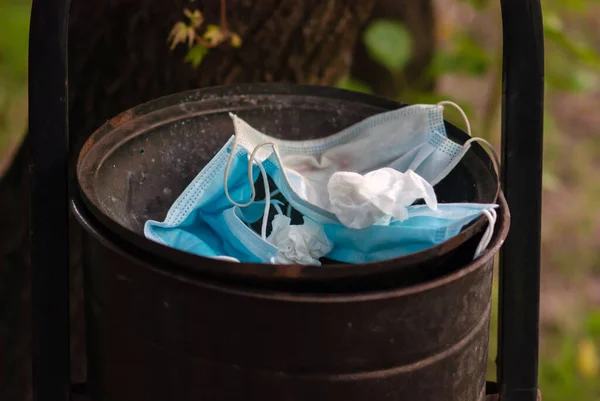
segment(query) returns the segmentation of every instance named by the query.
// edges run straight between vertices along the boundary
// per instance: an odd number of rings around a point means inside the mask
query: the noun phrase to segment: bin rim
[[[454,271],[430,280],[396,288],[389,288],[350,292],[320,292],[285,290],[274,290],[270,288],[256,287],[247,282],[228,282],[204,276],[183,267],[174,267],[164,260],[156,260],[146,253],[138,249],[133,251],[128,244],[119,243],[119,238],[98,225],[93,215],[87,210],[81,197],[76,195],[71,197],[70,206],[73,214],[83,228],[97,241],[122,257],[135,260],[142,263],[147,270],[182,280],[194,285],[233,295],[245,297],[296,303],[337,303],[374,301],[384,299],[401,297],[432,290],[449,284],[474,273],[494,260],[509,233],[511,218],[510,209],[501,190],[498,197],[499,210],[498,215],[498,223],[495,228],[493,236],[488,247],[480,256]]]

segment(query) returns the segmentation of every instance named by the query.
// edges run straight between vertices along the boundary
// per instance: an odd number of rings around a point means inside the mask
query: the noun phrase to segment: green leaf
[[[548,171],[544,169],[542,179],[542,185],[543,189],[551,191],[557,191],[560,185],[560,179],[555,175],[549,171]]]
[[[564,51],[569,54],[571,58],[573,57],[586,64],[590,67],[600,71],[600,54],[587,44],[573,39],[565,32],[562,20],[558,15],[550,13],[545,17],[544,32],[545,38],[556,45]]]
[[[207,26],[206,31],[203,36],[204,40],[205,40],[212,46],[217,46],[223,42],[226,38],[225,34],[220,26],[211,24]]]
[[[480,11],[485,9],[489,7],[491,1],[487,0],[462,0],[464,1],[470,5],[474,10]]]
[[[203,23],[204,22],[204,18],[201,12],[197,9],[193,11],[193,12],[187,9],[184,9],[184,13],[186,17],[190,20],[190,24],[195,28],[199,28]]]
[[[589,336],[596,339],[600,340],[600,310],[590,311],[586,319],[586,330]]]
[[[28,48],[28,36],[30,13],[30,7],[25,4],[9,4],[0,4],[0,67],[5,70],[8,75],[6,79],[22,81],[26,80],[27,72]]]
[[[191,63],[195,68],[198,67],[206,55],[208,54],[209,50],[207,47],[197,44],[189,50],[185,58],[185,62]]]
[[[230,40],[232,47],[237,48],[241,47],[242,43],[242,40],[240,36],[236,33],[232,33]]]
[[[180,43],[187,43],[190,48],[194,42],[195,38],[195,32],[193,27],[187,25],[183,22],[180,21],[175,24],[169,35],[168,40],[171,41],[171,45],[170,49],[172,50]]]
[[[355,78],[349,77],[344,79],[337,83],[336,87],[342,89],[370,94],[374,93],[373,92],[372,88],[367,84]]]
[[[412,50],[412,42],[410,34],[402,23],[394,20],[381,19],[373,22],[366,28],[363,37],[363,41],[371,58],[389,70],[395,72],[400,71],[406,64],[410,58]]]
[[[434,72],[439,75],[449,73],[462,74],[474,76],[482,76],[487,72],[492,64],[490,54],[475,41],[464,33],[459,33],[453,40],[453,45],[451,49],[438,51],[434,60]]]

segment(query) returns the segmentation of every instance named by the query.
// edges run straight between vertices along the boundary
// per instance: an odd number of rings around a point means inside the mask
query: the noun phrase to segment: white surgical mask
[[[475,140],[490,144],[482,138],[471,138],[462,146],[447,137],[442,114],[444,105],[451,105],[460,111],[467,126],[467,134],[471,134],[469,121],[460,107],[451,102],[441,102],[436,105],[414,105],[372,116],[333,135],[318,140],[296,141],[282,140],[263,134],[236,116],[232,115],[236,134],[235,144],[255,154],[257,162],[267,160],[266,168],[273,171],[273,179],[286,198],[303,214],[323,223],[337,221],[333,211],[327,186],[332,175],[337,172],[350,172],[365,174],[387,166],[404,173],[411,170],[433,186],[446,177],[462,158]],[[266,143],[273,146],[263,147]],[[270,164],[280,164],[274,167]]]

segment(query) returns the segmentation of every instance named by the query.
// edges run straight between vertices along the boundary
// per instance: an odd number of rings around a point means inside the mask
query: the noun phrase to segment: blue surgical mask
[[[496,218],[495,205],[491,204],[479,204],[457,203],[455,204],[438,204],[438,210],[433,210],[425,205],[416,205],[408,208],[409,218],[402,221],[392,221],[387,225],[375,225],[359,230],[349,229],[339,224],[325,224],[324,229],[327,236],[334,244],[333,250],[326,256],[330,259],[347,263],[365,263],[395,258],[424,250],[442,242],[458,234],[463,228],[484,213],[489,218],[488,226],[475,253],[477,258],[490,242]]]
[[[229,149],[232,143],[232,138],[225,145],[195,178],[170,208],[164,222],[147,221],[144,228],[144,233],[146,237],[162,244],[184,251],[211,258],[235,261],[271,263],[277,252],[277,248],[272,245],[246,225],[258,221],[270,204],[265,201],[254,202],[243,208],[233,206],[224,195],[225,190],[223,178],[229,161],[228,193],[231,198],[240,202],[250,197],[250,187],[248,183],[248,154],[242,151],[229,158]],[[250,168],[252,181],[257,179],[260,169],[256,165]]]

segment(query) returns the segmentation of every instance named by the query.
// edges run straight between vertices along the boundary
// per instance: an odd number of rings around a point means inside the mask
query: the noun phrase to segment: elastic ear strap
[[[475,252],[474,259],[478,258],[482,253],[488,246],[491,241],[494,231],[495,224],[497,219],[497,215],[494,209],[488,210],[482,210],[483,214],[487,217],[488,221],[488,226],[481,239],[477,247]]]
[[[265,205],[262,222],[261,231],[261,235],[262,239],[266,241],[266,232],[268,220],[270,209],[271,198],[270,189],[268,181],[268,177],[262,163],[257,161],[257,163],[260,169],[264,184],[265,198]],[[276,144],[272,142],[266,142],[255,147],[250,157],[248,164],[248,172],[251,182],[252,174],[252,165],[257,154],[258,150],[264,146],[268,145],[272,145],[275,152]],[[253,193],[255,193],[254,189],[254,185],[252,181]]]
[[[241,263],[240,262],[237,258],[221,255],[217,256],[212,257],[212,259],[214,259],[226,261],[237,263]]]
[[[467,134],[470,136],[472,136],[471,128],[469,120],[466,114],[462,108],[457,104],[451,101],[442,101],[437,103],[437,104],[442,106],[447,105],[454,107],[461,115],[464,121],[466,126]]]
[[[479,142],[484,144],[487,145],[489,152],[492,154],[493,158],[494,167],[499,177],[500,173],[500,162],[499,157],[493,146],[492,146],[490,142],[483,138],[479,137],[474,137],[465,142],[464,146],[470,145],[471,143],[475,142]]]
[[[233,140],[232,146],[227,162],[224,174],[224,187],[225,195],[230,202],[234,205],[240,207],[246,207],[250,205],[254,202],[256,194],[254,183],[253,181],[251,163],[249,166],[248,173],[248,177],[249,183],[251,187],[251,196],[249,201],[245,203],[239,203],[233,200],[230,195],[228,189],[228,179],[232,161],[234,157],[237,147],[238,137],[236,133]]]
[[[256,193],[255,185],[253,180],[252,167],[257,151],[263,146],[270,144],[275,148],[275,144],[271,142],[261,144],[254,149],[250,157],[248,164],[248,179],[251,190],[251,196],[249,201],[245,203],[238,203],[231,198],[228,188],[228,179],[232,161],[234,157],[238,144],[238,136],[234,134],[234,140],[232,144],[232,148],[228,158],[224,174],[224,190],[226,198],[234,205],[240,207],[246,207],[251,205],[255,201]],[[263,240],[266,240],[266,232],[270,207],[270,201],[271,197],[267,174],[262,163],[256,161],[263,179],[265,194],[265,206],[261,229],[261,236]]]
[[[468,146],[474,142],[478,142],[486,145],[490,153],[492,154],[493,158],[492,158],[495,169],[498,176],[498,193],[500,189],[500,162],[499,157],[493,146],[488,141],[483,138],[478,137],[474,137],[465,142],[464,147]]]
[[[451,106],[457,110],[461,115],[465,123],[466,127],[467,133],[471,138],[463,145],[466,146],[473,142],[478,142],[486,144],[493,156],[494,164],[495,169],[499,177],[500,174],[500,163],[499,158],[493,146],[486,140],[482,138],[478,137],[473,137],[469,120],[465,112],[459,105],[454,102],[450,101],[443,101],[436,103],[442,106],[447,105]]]

